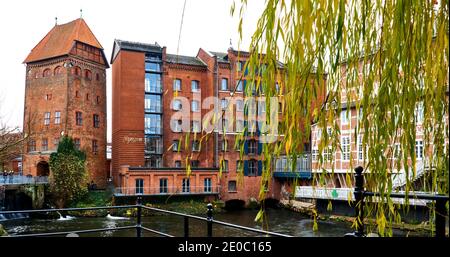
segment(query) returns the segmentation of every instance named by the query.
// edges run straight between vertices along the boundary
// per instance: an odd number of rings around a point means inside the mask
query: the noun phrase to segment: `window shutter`
[[[258,169],[257,173],[258,171],[257,175],[260,176],[262,175],[262,162],[260,159],[258,162]]]
[[[248,164],[248,160],[244,160],[244,171],[243,169],[244,173],[244,176],[248,176],[249,165]]]
[[[249,133],[248,122],[247,120],[244,120],[244,135],[247,136],[248,136]],[[246,113],[245,115],[247,115]]]
[[[244,143],[244,153],[247,154],[248,154],[248,140],[245,140]]]
[[[259,156],[261,154],[263,146],[262,143],[258,142],[258,147],[257,145],[258,149],[257,150]]]

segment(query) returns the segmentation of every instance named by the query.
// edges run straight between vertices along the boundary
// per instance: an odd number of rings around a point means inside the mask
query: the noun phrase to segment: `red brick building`
[[[248,52],[239,52],[230,48],[226,53],[212,52],[200,48],[196,56],[184,56],[168,54],[165,47],[159,45],[115,40],[111,59],[113,86],[112,171],[114,183],[121,194],[131,194],[138,193],[149,194],[185,192],[187,184],[201,191],[205,189],[211,184],[212,192],[217,193],[219,198],[225,201],[238,200],[248,203],[251,198],[258,200],[261,183],[262,164],[261,157],[262,144],[258,138],[259,130],[249,133],[244,138],[243,157],[240,161],[240,149],[235,149],[235,137],[247,123],[244,108],[245,91],[247,74],[243,67],[249,56]],[[277,199],[281,197],[281,184],[285,184],[289,175],[280,180],[273,178],[268,187],[268,197]],[[218,113],[231,106],[233,118],[225,116],[215,123],[210,120],[212,113]],[[186,171],[186,163],[190,163],[191,169],[189,177]],[[213,133],[206,134],[207,128],[214,129]],[[244,176],[238,175],[240,169]],[[220,165],[222,172],[219,176]],[[227,128],[224,133],[223,126]]]
[[[24,132],[30,135],[23,157],[23,175],[45,176],[49,175],[48,159],[51,153],[56,151],[61,135],[69,135],[74,139],[76,146],[85,151],[87,155],[87,169],[92,179],[100,189],[106,186],[106,75],[105,70],[109,67],[101,45],[84,20],[80,18],[65,24],[55,25],[48,33],[31,51],[25,60],[26,68],[26,81],[24,111]]]

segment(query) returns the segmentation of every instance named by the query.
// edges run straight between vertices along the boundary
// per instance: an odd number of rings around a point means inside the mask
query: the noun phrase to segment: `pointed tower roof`
[[[32,49],[30,53],[24,61],[24,63],[28,63],[60,56],[69,54],[73,46],[75,40],[103,50],[103,48],[86,23],[82,18],[80,18],[65,24],[55,25],[39,43]]]

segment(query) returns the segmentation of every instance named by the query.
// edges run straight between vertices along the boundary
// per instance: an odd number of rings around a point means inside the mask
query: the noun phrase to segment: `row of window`
[[[45,100],[48,101],[52,100],[52,94],[46,94],[44,97]],[[75,91],[75,97],[78,98],[80,97],[80,95],[79,91]],[[100,96],[96,96],[96,103],[99,104],[100,104]],[[90,96],[88,92],[86,95],[86,100],[88,101],[90,100]]]
[[[48,151],[49,149],[49,143],[47,138],[43,138],[42,140],[41,138],[41,146],[40,150],[43,151]],[[36,151],[36,141],[31,139],[28,143],[28,152],[32,152]],[[92,140],[91,145],[92,149],[92,153],[97,154],[98,150],[98,141],[96,140]],[[79,138],[74,138],[73,141],[75,146],[78,150],[81,149],[81,142]],[[57,149],[59,142],[60,138],[54,138],[53,145],[55,150]]]
[[[173,82],[173,91],[182,91],[182,80],[180,79],[174,79]],[[228,91],[230,90],[228,80],[227,78],[223,78],[221,79],[220,90],[223,91]],[[191,92],[200,92],[200,82],[197,80],[191,80]],[[237,80],[236,83],[236,92],[242,92],[243,90],[243,84],[246,83],[241,80]]]
[[[258,154],[258,144],[257,140],[253,139],[251,139],[245,142],[246,149],[245,149],[247,154]],[[181,147],[181,143],[180,140],[173,140],[172,146],[172,150],[173,152],[177,152],[182,151]],[[192,142],[192,146],[191,150],[194,151],[200,151],[200,141],[198,140],[193,140]],[[221,145],[221,151],[228,151],[229,149],[228,144],[228,140],[221,140],[219,144]],[[240,151],[239,146],[241,145],[237,144],[234,146],[236,146],[234,150],[239,151]]]
[[[351,155],[351,149],[350,136],[341,136],[341,149],[342,147],[341,156],[341,161],[350,161]],[[416,159],[422,159],[424,155],[424,146],[422,140],[415,140],[415,151]],[[367,148],[365,154],[364,152],[362,140],[362,136],[358,136],[357,151],[357,156],[358,160],[362,161],[367,153]],[[328,160],[331,161],[333,155],[331,147],[325,149],[322,155],[324,160]],[[398,158],[401,154],[400,143],[396,143],[394,150],[394,158]],[[312,161],[318,161],[318,156],[319,154],[318,149],[312,149]]]
[[[92,80],[92,71],[88,70],[90,69],[85,69],[83,73],[82,70],[79,66],[75,66],[72,70],[72,74],[78,76],[82,76],[89,80]],[[64,73],[61,66],[57,66],[57,67],[53,69],[53,71],[49,68],[44,69],[42,73],[42,77],[46,78],[44,77],[56,76]],[[96,73],[95,75],[95,79],[96,81],[100,81],[100,77],[101,77],[99,73]],[[35,78],[38,78],[38,74],[40,73],[35,73]]]
[[[159,193],[169,193],[168,179],[166,178],[161,178],[159,181]],[[142,179],[136,179],[135,182],[135,193],[138,194],[144,194],[144,180]],[[191,192],[190,179],[185,177],[182,181],[182,193],[187,193]],[[212,192],[212,179],[210,178],[204,178],[204,181],[203,192]]]
[[[82,112],[76,111],[78,112],[75,112],[76,125],[81,126],[83,125],[83,116]],[[100,118],[98,114],[93,114],[93,127],[95,128],[99,128],[100,126]],[[61,124],[61,112],[59,111],[55,111],[54,120],[54,124],[58,125]],[[51,112],[45,112],[44,115],[44,125],[48,126],[51,122]]]
[[[424,110],[423,103],[418,103],[416,106],[414,114],[414,119],[416,124],[420,124],[423,122],[424,116]],[[340,114],[340,117],[341,125],[348,125],[350,121],[350,115],[349,117],[350,111],[346,110],[342,110]],[[363,116],[363,109],[361,108],[359,109],[358,120],[361,120]]]
[[[251,160],[245,161],[246,163],[247,161],[247,165],[245,168],[244,166],[244,161],[241,160],[237,160],[236,163],[236,172],[241,172],[245,169],[245,176],[257,176],[258,174],[258,161],[254,159],[249,159]],[[223,172],[229,172],[229,160],[221,160],[220,163],[222,171]],[[197,160],[191,160],[191,167],[194,168],[198,168],[199,166],[199,161]],[[182,168],[182,161],[180,160],[175,160],[174,165],[175,163],[175,168]]]
[[[243,132],[247,123],[243,120],[233,120],[233,124],[230,124],[228,119],[222,119],[222,122],[218,125],[221,132],[224,128],[226,132]],[[269,127],[263,127],[266,125],[262,124],[258,125],[256,121],[252,120],[247,122],[248,130],[246,131],[253,133],[258,131],[258,129],[269,129]],[[173,132],[183,132],[183,122],[180,118],[180,120],[171,120],[171,128]],[[202,131],[202,124],[198,121],[195,120],[191,122],[190,132],[199,133]],[[278,123],[278,130],[280,133],[283,125],[281,121],[280,121]],[[161,129],[158,126],[157,129]],[[186,128],[187,131],[190,128]]]
[[[146,110],[148,109],[154,112],[161,112],[161,103],[159,99],[154,99],[150,96],[146,96],[146,101],[145,106]],[[248,113],[253,114],[257,114],[256,107],[258,106],[258,113],[261,114],[266,112],[266,108],[265,101],[258,101],[258,105],[257,104],[249,101],[249,109]],[[181,99],[174,99],[172,102],[172,109],[176,111],[182,110],[182,103]],[[191,100],[191,112],[200,112],[200,101],[196,100]],[[238,99],[234,102],[236,102],[236,111],[240,112],[244,112],[244,100]],[[223,98],[221,101],[221,109],[226,110],[229,106],[229,99]],[[278,112],[282,113],[282,104],[280,101],[278,104]]]

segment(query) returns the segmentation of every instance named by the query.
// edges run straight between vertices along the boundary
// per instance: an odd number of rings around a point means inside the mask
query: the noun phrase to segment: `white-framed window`
[[[258,114],[262,114],[266,112],[266,105],[265,101],[259,101],[258,104]]]
[[[47,138],[43,138],[42,140],[41,149],[43,151],[47,151],[48,149],[48,140]]]
[[[358,113],[358,120],[361,121],[363,116],[363,109],[361,106]]]
[[[135,193],[138,194],[143,194],[144,182],[144,180],[139,178],[140,179],[135,179]]]
[[[414,115],[416,124],[422,124],[423,122],[424,117],[424,113],[423,102],[419,102],[421,103],[416,104],[415,112]]]
[[[220,90],[225,91],[229,90],[228,89],[228,79],[226,78],[222,78],[221,81],[221,85]]]
[[[416,140],[415,145],[415,149],[416,159],[421,160],[423,158],[424,150],[423,141],[421,140]]]
[[[316,140],[320,140],[321,139],[322,129],[320,128],[318,128],[316,134]]]
[[[222,160],[222,172],[227,172],[229,171],[229,167],[228,162],[229,164],[228,160]]]
[[[192,132],[197,133],[201,132],[201,125],[200,121],[195,120],[193,121],[192,122]]]
[[[358,135],[358,160],[362,161],[363,159],[364,161],[364,156],[363,141],[363,137],[362,135]]]
[[[191,106],[192,112],[199,112],[200,110],[200,102],[196,100],[194,100],[191,102]]]
[[[236,111],[242,112],[244,109],[244,104],[243,100],[236,100]]]
[[[401,157],[402,153],[402,151],[400,143],[395,143],[393,151],[393,159],[399,159],[397,158]]]
[[[228,192],[237,192],[237,184],[235,180],[231,181],[228,181]]]
[[[54,123],[56,124],[60,124],[61,122],[61,112],[59,111],[55,111],[55,119]]]
[[[236,132],[242,132],[244,129],[244,121],[242,120],[236,120]]]
[[[212,179],[210,178],[205,178],[204,181],[204,192],[212,192]]]
[[[347,110],[342,110],[340,114],[341,124],[342,125],[347,125],[349,122],[349,113],[347,113]]]
[[[174,99],[172,102],[172,108],[173,110],[177,110],[177,111],[182,109],[182,105],[181,100],[177,99]]]
[[[228,100],[226,98],[222,98],[224,99],[221,99],[221,107],[222,109],[226,109],[228,105]]]
[[[172,120],[173,125],[172,128],[173,126],[173,131],[176,132],[181,132],[182,130],[182,120]]]
[[[199,81],[195,80],[192,80],[191,83],[191,88],[192,92],[199,92],[200,90],[200,88]]]
[[[161,178],[160,181],[160,193],[168,193],[168,179],[166,178]]]
[[[173,140],[172,149],[173,152],[178,152],[178,151],[180,144],[180,140]]]
[[[45,112],[44,117],[44,125],[49,125],[50,123],[50,112]]]
[[[257,151],[258,145],[257,141],[252,139],[248,141],[248,153],[251,154],[257,154]]]
[[[312,151],[312,161],[318,161],[318,150],[317,148],[313,148]]]
[[[241,61],[237,61],[239,62],[236,62],[236,67],[237,71],[242,71],[243,67],[243,63]]]
[[[242,92],[243,90],[243,80],[237,80],[236,83],[236,91],[238,92]]]
[[[193,142],[192,140],[192,151],[200,151],[200,142],[198,140],[194,140]]]
[[[224,140],[221,140],[221,151],[227,151],[228,149],[228,143],[226,139],[222,139]]]
[[[332,135],[332,128],[330,127],[328,127],[327,130],[328,137],[331,137]]]
[[[174,79],[173,84],[173,91],[181,91],[181,80],[179,79]]]
[[[187,193],[190,192],[190,179],[188,178],[183,178],[182,183],[182,191],[183,193]]]
[[[256,176],[258,171],[257,162],[257,161],[252,159],[248,161],[248,176]]]
[[[349,161],[350,159],[350,136],[342,136],[341,138],[342,156],[342,161]]]

